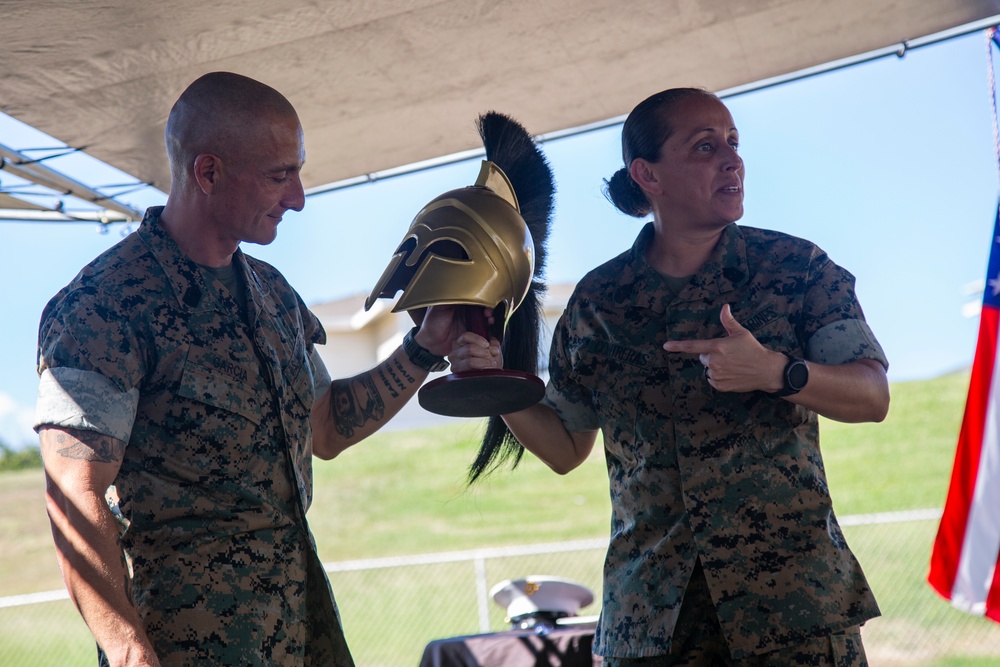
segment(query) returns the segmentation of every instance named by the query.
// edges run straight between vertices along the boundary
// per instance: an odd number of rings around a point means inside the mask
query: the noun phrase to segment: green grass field
[[[528,454],[515,472],[502,470],[471,489],[465,485],[465,472],[477,446],[481,424],[473,423],[413,432],[378,434],[332,461],[316,463],[314,504],[308,515],[324,562],[334,562],[607,537],[609,508],[606,473],[600,448],[582,466],[565,477],[554,474]],[[945,497],[969,374],[959,373],[929,381],[893,384],[890,414],[883,424],[848,425],[824,421],[821,427],[824,457],[838,516],[941,507]],[[956,612],[933,594],[923,580],[936,521],[888,526],[858,526],[846,530],[882,604],[884,617],[870,624],[872,632],[889,648],[872,653],[872,666],[916,665],[983,667],[1000,663],[1000,626]],[[359,666],[417,665],[422,645],[432,638],[477,632],[471,564],[445,564],[415,568],[334,573],[331,577]],[[35,470],[0,474],[0,597],[61,588],[44,511],[42,473]],[[0,610],[0,665],[92,665],[92,641],[68,603],[50,603]],[[570,554],[506,559],[488,565],[489,585],[505,577],[545,572],[578,579],[598,590],[602,552],[593,550]],[[946,653],[915,648],[912,641],[949,627]],[[502,628],[502,609],[490,610],[492,629]],[[450,623],[441,622],[455,606],[467,610]]]

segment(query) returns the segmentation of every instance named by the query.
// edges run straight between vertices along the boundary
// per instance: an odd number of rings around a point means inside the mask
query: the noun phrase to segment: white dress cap
[[[525,578],[501,581],[490,590],[491,596],[497,604],[506,609],[508,618],[514,619],[527,614],[543,612],[576,616],[581,608],[591,604],[594,599],[593,592],[587,587],[577,582],[562,578],[540,575],[530,575]]]

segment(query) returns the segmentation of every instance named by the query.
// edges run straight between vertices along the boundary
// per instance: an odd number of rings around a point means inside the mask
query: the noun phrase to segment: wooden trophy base
[[[453,373],[427,383],[418,391],[418,402],[424,409],[436,414],[455,417],[489,417],[519,411],[534,405],[544,396],[545,386],[541,379],[529,373],[510,370],[480,370]]]

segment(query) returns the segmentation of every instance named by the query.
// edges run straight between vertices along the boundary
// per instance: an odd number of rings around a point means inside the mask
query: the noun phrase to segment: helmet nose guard
[[[511,315],[523,301],[531,284],[534,268],[534,242],[520,211],[515,193],[506,175],[497,165],[484,160],[475,185],[446,192],[432,200],[417,214],[375,287],[365,302],[365,309],[369,310],[377,298],[390,298],[403,291],[392,312],[408,311],[443,304],[463,304],[495,309],[498,315],[502,313],[504,330]]]

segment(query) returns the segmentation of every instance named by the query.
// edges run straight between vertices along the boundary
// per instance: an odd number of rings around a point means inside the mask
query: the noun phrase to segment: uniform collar
[[[734,223],[728,225],[723,231],[708,260],[674,299],[669,298],[671,293],[666,284],[664,277],[649,264],[646,258],[646,251],[654,236],[653,223],[648,223],[639,233],[629,253],[626,282],[633,281],[632,300],[635,306],[663,311],[669,302],[711,301],[720,295],[733,291],[748,282],[749,274],[745,238],[739,226]]]
[[[193,312],[206,312],[216,310],[232,310],[225,302],[228,294],[209,285],[199,265],[182,253],[178,245],[167,233],[160,223],[163,206],[148,207],[137,233],[156,259],[169,281],[175,295],[182,307]],[[241,250],[237,249],[233,257],[237,270],[242,273],[247,290],[253,295],[253,301],[259,304],[261,292],[266,293],[268,288],[250,266]]]

